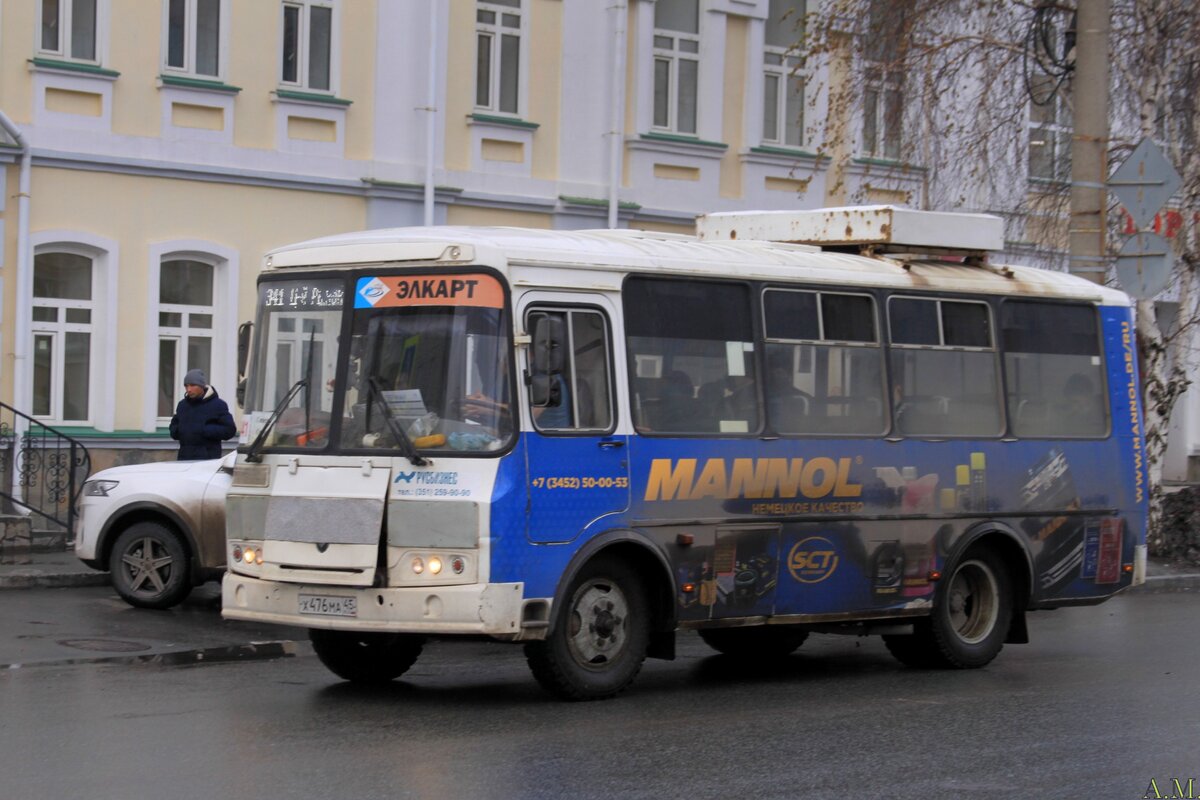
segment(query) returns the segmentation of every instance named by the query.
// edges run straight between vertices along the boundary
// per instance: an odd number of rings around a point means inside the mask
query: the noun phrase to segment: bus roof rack
[[[938,256],[960,256],[985,264],[987,252],[1003,250],[1004,241],[1003,219],[992,215],[922,211],[886,205],[838,207],[803,211],[762,211],[713,213],[699,217],[696,222],[696,236],[703,241],[768,241],[815,245],[828,250],[847,250],[872,255],[916,254]]]

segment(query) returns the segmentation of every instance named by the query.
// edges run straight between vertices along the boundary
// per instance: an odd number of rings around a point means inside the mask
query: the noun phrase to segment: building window
[[[683,134],[695,134],[697,130],[698,69],[700,44],[699,31],[699,0],[658,0],[655,5],[654,56],[654,88],[653,127]]]
[[[803,62],[795,52],[804,35],[804,13],[805,0],[770,0],[769,13],[765,28],[763,121],[762,140],[767,143],[799,147],[804,144],[804,114],[805,80],[800,71]]]
[[[46,420],[80,424],[90,424],[90,399],[92,374],[93,312],[93,260],[87,256],[63,252],[49,252],[35,255],[32,312],[33,382],[32,415]]]
[[[1042,75],[1033,80],[1032,98],[1044,98],[1044,102],[1030,102],[1029,153],[1029,177],[1060,181],[1069,179],[1072,129],[1072,121],[1069,108],[1062,95],[1062,91],[1055,88],[1055,78]]]
[[[285,2],[283,6],[283,31],[281,83],[318,91],[330,91],[332,87],[331,80],[331,63],[333,8],[329,2]]]
[[[214,265],[181,257],[162,261],[160,268],[158,311],[158,351],[157,416],[162,419],[171,417],[180,396],[183,376],[189,369],[200,368],[211,378],[212,370],[214,319]]]
[[[911,27],[912,11],[912,0],[873,0],[870,6],[864,50],[863,129],[863,155],[896,160],[901,157],[904,104],[904,47]]]
[[[522,17],[521,0],[481,0],[477,5],[477,22],[476,26],[477,48],[476,92],[475,106],[479,109],[518,115],[520,96],[520,56]]]
[[[217,77],[220,73],[221,0],[167,0],[166,40],[167,44],[166,68],[202,76]]]
[[[71,59],[93,62],[97,60],[97,0],[42,0],[39,50],[44,53]]]

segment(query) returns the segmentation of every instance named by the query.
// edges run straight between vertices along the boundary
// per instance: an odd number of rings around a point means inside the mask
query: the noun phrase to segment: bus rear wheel
[[[808,637],[808,631],[799,628],[786,626],[755,626],[745,627],[704,629],[699,631],[699,636],[707,645],[721,654],[742,659],[767,658],[781,658],[790,654],[800,647]]]
[[[888,649],[897,659],[908,666],[961,669],[982,667],[991,662],[1001,650],[1012,618],[1013,595],[1012,582],[1005,565],[993,552],[979,549],[968,552],[936,594],[932,615],[916,624],[913,634],[883,637]]]
[[[405,673],[415,663],[423,648],[425,637],[419,635],[392,633],[366,633],[317,629],[309,629],[309,636],[315,652],[323,664],[337,676],[353,683],[368,684],[386,683]]]
[[[634,572],[623,563],[612,559],[599,559],[585,566],[571,584],[546,640],[526,643],[525,654],[532,674],[543,688],[562,698],[570,700],[597,700],[615,696],[631,684],[641,669],[648,648],[650,625],[648,605],[642,583]]]

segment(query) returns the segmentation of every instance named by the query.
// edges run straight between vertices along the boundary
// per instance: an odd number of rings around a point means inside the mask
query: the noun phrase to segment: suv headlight
[[[108,497],[110,492],[119,485],[119,481],[113,480],[91,480],[84,483],[82,492],[84,496],[99,497]]]

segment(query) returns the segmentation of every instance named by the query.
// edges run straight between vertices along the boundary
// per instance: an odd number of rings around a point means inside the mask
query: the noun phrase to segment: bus
[[[813,632],[880,636],[900,663],[925,667],[982,668],[1008,643],[1027,643],[1030,611],[1098,603],[1144,580],[1147,491],[1131,303],[1123,293],[1067,274],[990,262],[1004,242],[1000,218],[871,206],[799,212],[716,213],[698,218],[695,236],[628,230],[561,231],[452,226],[368,231],[288,245],[268,253],[258,283],[257,317],[239,340],[245,378],[243,431],[227,501],[228,566],[221,593],[225,618],[307,627],[316,656],[339,678],[356,682],[388,682],[412,667],[428,637],[483,637],[521,644],[535,680],[555,695],[574,700],[609,698],[630,686],[647,658],[674,658],[677,633],[689,630],[726,658],[777,658],[792,653]]]

